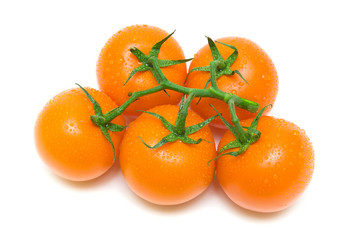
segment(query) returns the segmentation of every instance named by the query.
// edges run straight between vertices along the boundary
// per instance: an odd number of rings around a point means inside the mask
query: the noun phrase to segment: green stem
[[[106,124],[112,121],[113,119],[122,114],[129,105],[140,97],[154,93],[164,90],[164,87],[160,85],[157,86],[149,89],[148,89],[141,91],[134,92],[129,99],[120,106],[104,114]]]
[[[234,125],[237,137],[242,144],[244,144],[248,142],[248,137],[242,126],[240,125],[239,120],[239,119],[236,114],[235,107],[234,99],[232,98],[228,101],[231,117],[232,122]]]
[[[178,85],[169,81],[162,72],[158,62],[158,59],[154,58],[150,58],[149,61],[152,65],[154,69],[152,72],[159,83],[161,85],[166,89],[173,90],[184,94],[189,95],[193,93],[196,97],[203,97],[216,98],[227,102],[229,98],[229,93],[224,92],[220,90],[217,86],[216,82],[215,73],[212,74],[214,79],[213,80],[215,83],[207,89],[188,88],[183,86]],[[235,106],[242,108],[251,112],[257,112],[259,105],[255,102],[239,97],[233,94],[231,94],[235,100]],[[223,63],[215,61],[212,67],[214,69],[219,67],[223,67]]]
[[[152,58],[149,58],[148,63],[152,65],[151,71],[154,76],[156,80],[160,85],[165,83],[169,81],[162,72],[160,67],[159,64],[158,59],[154,57],[150,57]]]
[[[194,97],[206,97],[219,99],[223,101],[228,102],[229,99],[233,99],[233,103],[238,107],[242,108],[251,112],[256,112],[258,109],[258,104],[252,101],[236,96],[236,95],[224,92],[219,89],[215,83],[215,87],[211,86],[207,89],[201,89],[184,87],[171,82],[165,77],[160,68],[159,64],[158,59],[154,58],[149,58],[149,62],[153,68],[151,71],[159,85],[155,87],[141,91],[136,92],[132,93],[131,97],[124,103],[119,107],[112,110],[105,114],[104,115],[105,119],[105,123],[108,123],[118,116],[122,114],[129,105],[140,97],[164,90],[173,90]],[[215,61],[216,65],[212,65],[212,68],[217,67],[217,64]]]
[[[185,132],[185,124],[186,118],[188,114],[188,110],[190,103],[193,99],[195,96],[192,92],[187,98],[184,104],[180,109],[174,127],[174,133],[179,135],[183,135]]]
[[[217,61],[211,61],[210,64],[210,70],[211,84],[214,88],[218,90],[219,89],[217,85],[216,78],[216,71],[219,65],[219,62]]]

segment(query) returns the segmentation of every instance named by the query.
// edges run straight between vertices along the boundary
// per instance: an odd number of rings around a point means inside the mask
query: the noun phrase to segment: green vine
[[[235,156],[240,154],[246,150],[249,145],[255,142],[259,138],[261,133],[256,130],[257,123],[265,108],[260,111],[250,127],[242,127],[236,114],[235,107],[239,107],[253,113],[257,111],[259,107],[257,103],[240,97],[234,94],[225,92],[218,88],[216,80],[224,75],[230,75],[237,74],[248,84],[239,71],[230,69],[232,65],[238,57],[238,51],[234,46],[219,42],[218,43],[226,46],[235,51],[228,58],[224,60],[214,42],[211,38],[207,37],[208,42],[213,58],[209,65],[192,69],[188,75],[195,71],[205,71],[210,72],[210,77],[203,89],[185,87],[171,82],[166,78],[161,69],[170,66],[187,62],[193,59],[167,60],[158,59],[159,52],[163,43],[172,36],[173,32],[153,46],[148,55],[144,54],[140,49],[133,47],[129,51],[141,62],[140,66],[132,70],[124,85],[138,72],[149,71],[153,74],[158,84],[157,86],[146,90],[129,93],[129,98],[120,106],[104,114],[103,114],[99,105],[84,88],[78,85],[85,93],[94,106],[95,115],[91,116],[92,122],[98,126],[112,147],[114,159],[115,155],[114,147],[108,131],[122,131],[127,126],[122,126],[111,123],[113,119],[122,114],[129,105],[143,96],[155,93],[160,91],[173,90],[184,94],[180,106],[178,115],[174,125],[170,124],[165,118],[157,114],[146,111],[142,111],[159,119],[170,132],[169,134],[153,146],[149,146],[140,138],[143,143],[148,147],[153,149],[161,146],[169,142],[180,140],[185,143],[192,144],[199,144],[203,139],[196,140],[189,138],[189,135],[198,131],[218,116],[223,121],[225,125],[232,133],[236,139],[222,148],[219,153],[232,148],[239,148],[238,151],[224,153]],[[190,103],[196,97],[201,98],[206,97],[220,99],[229,105],[231,115],[232,125],[225,120],[218,111],[214,108],[216,115],[196,125],[185,127],[185,123]]]

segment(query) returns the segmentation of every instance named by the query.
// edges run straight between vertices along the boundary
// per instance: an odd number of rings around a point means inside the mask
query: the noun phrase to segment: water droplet
[[[279,178],[278,177],[277,174],[274,174],[273,177],[275,179]]]
[[[267,184],[268,183],[268,179],[266,179],[268,178],[264,179],[264,183]]]

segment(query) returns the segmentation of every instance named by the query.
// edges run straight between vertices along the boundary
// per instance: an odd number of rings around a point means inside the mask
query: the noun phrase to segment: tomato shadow
[[[239,206],[230,199],[222,189],[216,178],[213,182],[215,194],[221,201],[230,212],[237,214],[242,217],[245,217],[251,220],[255,220],[264,221],[271,220],[284,217],[290,213],[293,207],[291,206],[281,211],[270,213],[255,212],[241,207]]]
[[[219,143],[221,138],[222,138],[227,129],[218,128],[210,126],[212,134],[213,134],[214,140],[217,147]]]
[[[145,208],[158,213],[163,214],[173,214],[181,212],[185,212],[190,210],[192,209],[196,209],[196,207],[201,205],[205,200],[211,196],[207,196],[212,194],[212,189],[211,191],[212,186],[212,182],[209,187],[206,189],[198,196],[191,200],[181,204],[175,205],[158,205],[147,201],[138,196],[134,193],[132,191],[132,193],[134,200],[138,202],[138,204]]]
[[[59,182],[73,188],[82,189],[86,189],[99,187],[104,185],[109,182],[113,179],[118,177],[119,174],[121,174],[120,166],[118,161],[115,161],[115,162],[111,168],[106,172],[102,175],[94,179],[86,181],[74,181],[68,180],[54,174],[53,175]]]

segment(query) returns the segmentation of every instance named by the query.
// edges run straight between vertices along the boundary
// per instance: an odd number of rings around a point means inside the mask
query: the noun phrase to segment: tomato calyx
[[[257,130],[258,121],[263,113],[267,107],[272,106],[271,104],[266,106],[260,110],[254,119],[249,127],[244,127],[240,125],[239,120],[236,114],[233,101],[231,98],[229,101],[229,107],[230,109],[232,122],[234,126],[225,120],[220,113],[216,110],[214,106],[211,105],[218,115],[223,122],[235,137],[235,139],[224,146],[218,151],[218,155],[216,158],[226,155],[237,156],[241,154],[246,151],[249,146],[257,141],[261,137],[261,132]],[[238,148],[238,150],[229,152],[223,153],[225,151],[234,148]]]
[[[251,112],[256,112],[259,107],[258,103],[240,97],[230,93],[227,93],[219,89],[216,84],[216,68],[222,70],[226,64],[230,66],[235,60],[238,54],[236,48],[234,47],[234,52],[226,61],[212,63],[213,67],[210,69],[214,69],[210,73],[213,84],[208,88],[197,89],[195,88],[190,88],[176,84],[168,80],[161,70],[161,68],[177,64],[184,63],[193,59],[173,60],[163,60],[157,58],[162,45],[174,32],[155,44],[147,55],[137,48],[133,46],[130,50],[135,56],[142,64],[142,65],[132,70],[128,78],[124,84],[125,84],[130,80],[132,76],[138,72],[147,71],[149,70],[153,75],[157,81],[158,85],[152,88],[128,93],[129,98],[120,106],[110,111],[104,115],[105,119],[105,122],[109,122],[119,115],[122,114],[129,105],[141,97],[147,95],[161,91],[171,90],[182,93],[189,96],[192,94],[196,97],[202,98],[203,97],[207,97],[219,99],[227,103],[230,98],[233,98],[236,106]],[[218,67],[214,66],[218,64]]]
[[[115,150],[113,142],[110,136],[109,131],[116,132],[122,131],[127,127],[109,122],[107,122],[105,116],[102,112],[101,106],[99,104],[82,86],[76,83],[85,94],[92,104],[93,104],[95,115],[91,115],[90,118],[93,123],[99,127],[102,133],[107,140],[110,144],[112,149],[113,157],[113,163],[115,160]]]
[[[211,82],[212,87],[218,88],[217,86],[216,79],[217,79],[224,75],[232,75],[236,74],[240,76],[242,80],[243,80],[248,84],[247,80],[243,77],[239,70],[233,70],[230,68],[237,58],[238,56],[238,51],[236,47],[228,44],[217,41],[215,42],[223,45],[228,47],[234,50],[234,51],[228,58],[224,60],[221,54],[216,46],[214,41],[211,38],[207,37],[208,43],[213,59],[208,66],[197,67],[190,70],[188,76],[195,71],[203,71],[210,72],[210,77],[204,86],[205,90]],[[186,77],[185,83],[187,79]]]
[[[173,35],[175,31],[172,32],[172,33],[165,37],[165,38],[154,44],[150,51],[148,55],[144,54],[142,51],[135,47],[131,47],[130,52],[143,64],[138,67],[134,68],[127,79],[123,85],[124,85],[138,72],[148,71],[149,70],[154,73],[155,70],[153,65],[154,61],[157,61],[159,67],[161,68],[170,66],[187,62],[192,60],[192,58],[188,59],[172,60],[168,60],[158,59],[158,57],[162,44]],[[160,85],[160,83],[157,77],[156,80]]]
[[[152,112],[146,111],[140,111],[149,114],[159,119],[162,123],[165,128],[171,132],[163,138],[157,143],[153,146],[148,145],[139,135],[139,137],[145,146],[151,149],[156,149],[169,142],[174,142],[178,140],[184,143],[191,144],[198,144],[203,141],[208,141],[201,138],[194,140],[188,136],[198,131],[204,127],[217,117],[218,115],[209,118],[200,123],[191,126],[185,127],[185,123],[186,117],[188,113],[188,108],[191,101],[194,97],[194,95],[190,94],[185,101],[185,94],[181,101],[178,115],[174,125],[170,123],[162,116],[158,114]]]

